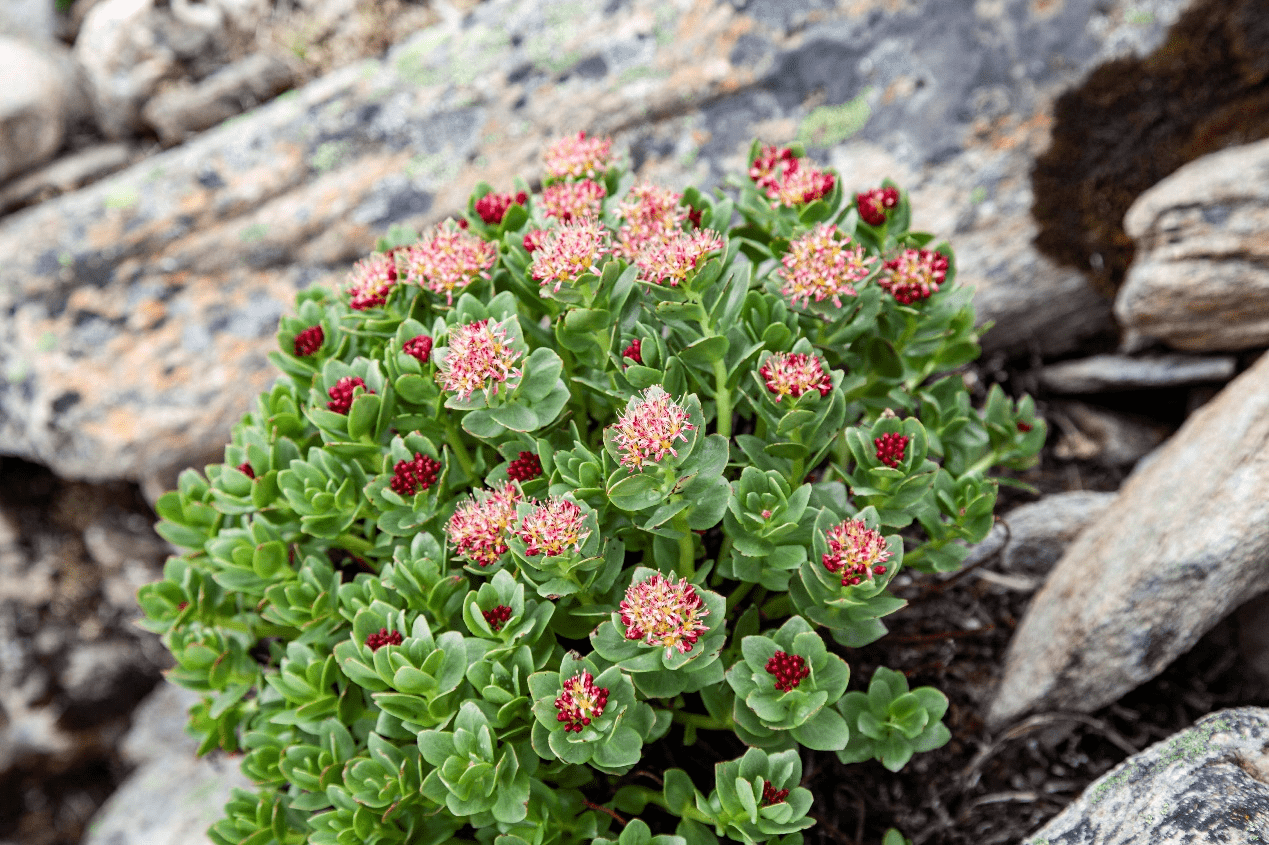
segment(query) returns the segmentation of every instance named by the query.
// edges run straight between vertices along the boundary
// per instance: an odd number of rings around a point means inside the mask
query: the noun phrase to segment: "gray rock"
[[[1269,140],[1212,153],[1184,166],[1139,197],[1125,216],[1124,227],[1137,244],[1136,256],[1115,302],[1115,315],[1126,328],[1163,341],[1175,348],[1194,351],[1236,350],[1269,346]]]
[[[1191,727],[1133,756],[1090,785],[1080,798],[1025,841],[1025,845],[1191,845],[1198,842],[1243,845],[1264,842],[1269,828],[1269,709],[1250,707],[1220,711],[1202,718]]]
[[[1007,572],[1044,577],[1079,533],[1104,512],[1115,498],[1115,493],[1091,491],[1072,491],[1046,496],[1038,501],[1015,508],[1000,519],[1007,529],[1007,540],[1002,551],[1002,565]]]
[[[1054,448],[1054,456],[1063,459],[1092,460],[1104,466],[1123,468],[1129,468],[1147,455],[1164,441],[1171,432],[1168,426],[1144,417],[1128,415],[1074,401],[1050,402],[1045,415],[1059,431],[1059,438]]]
[[[1044,366],[1037,373],[1040,385],[1052,393],[1071,394],[1113,392],[1186,386],[1211,382],[1225,382],[1234,376],[1237,361],[1231,356],[1205,356],[1165,355],[1138,357],[1105,354]]]
[[[134,148],[122,143],[108,143],[92,146],[71,154],[59,157],[45,166],[17,178],[0,188],[0,214],[49,199],[75,189],[123,168],[134,158]]]
[[[235,788],[254,790],[254,785],[238,768],[237,761],[217,754],[201,758],[194,757],[197,743],[183,731],[188,708],[199,697],[167,684],[161,684],[135,712],[133,725],[120,746],[127,760],[138,767],[95,814],[81,845],[193,845],[210,842],[205,830],[223,816],[223,807]]]
[[[1010,645],[1001,685],[988,717],[997,726],[1035,709],[1067,708],[1087,712],[1109,703],[1162,670],[1232,609],[1269,586],[1269,466],[1264,447],[1269,438],[1269,357],[1265,355],[1186,421],[1182,428],[1126,481],[1114,503],[1072,543],[1032,602]]]
[[[673,186],[713,186],[742,167],[753,136],[778,143],[803,138],[817,161],[838,168],[851,192],[892,177],[911,190],[916,225],[948,238],[958,250],[959,280],[976,288],[981,317],[998,322],[983,342],[990,348],[1066,350],[1109,321],[1109,311],[1077,273],[1053,267],[1030,246],[1030,166],[1046,139],[1054,97],[1102,60],[1155,46],[1183,0],[1157,0],[1149,25],[1123,20],[1130,1],[1069,0],[1058,10],[1018,0],[987,4],[868,2],[801,13],[772,3],[695,5],[682,10],[649,0],[570,7],[572,17],[539,0],[491,0],[419,32],[379,60],[343,69],[101,182],[9,217],[0,226],[0,359],[9,387],[0,390],[0,447],[78,477],[150,478],[149,490],[164,487],[183,466],[217,460],[231,426],[276,376],[264,358],[278,315],[291,308],[295,289],[317,281],[336,283],[392,223],[423,226],[465,205],[476,181],[508,189],[515,174],[537,175],[543,145],[568,130],[613,135],[642,177]],[[104,0],[93,12],[112,24],[114,55],[100,73],[118,72],[129,104],[171,70],[157,47],[133,44],[153,0]]]
[[[270,99],[290,87],[296,76],[287,62],[268,54],[255,54],[222,69],[195,85],[171,88],[150,100],[142,110],[143,119],[157,132],[162,143],[170,146]]]
[[[73,119],[78,95],[73,69],[63,55],[65,49],[52,44],[35,45],[9,36],[0,36],[0,78],[5,82],[0,88],[0,182],[48,162],[62,145],[68,124]]]

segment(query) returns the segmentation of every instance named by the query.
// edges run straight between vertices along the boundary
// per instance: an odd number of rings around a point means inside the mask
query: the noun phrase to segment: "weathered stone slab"
[[[1265,355],[1186,421],[1182,428],[1127,480],[1114,503],[1072,543],[1030,605],[1007,654],[1004,677],[988,718],[1000,725],[1033,710],[1060,708],[1087,712],[1109,703],[1156,674],[1185,651],[1228,612],[1269,587],[1269,403],[1269,355]]]
[[[916,225],[950,239],[957,248],[960,280],[976,288],[982,317],[998,321],[985,343],[992,348],[1063,350],[1109,322],[1109,311],[1078,274],[1053,267],[1030,246],[1030,165],[1046,138],[1049,110],[1057,93],[1109,56],[1153,48],[1183,0],[1157,0],[1152,23],[1127,23],[1128,0],[955,4],[926,0],[906,2],[695,4],[638,0],[609,4],[550,4],[535,0],[492,0],[420,32],[379,60],[344,69],[90,187],[12,216],[0,225],[0,365],[0,448],[49,464],[67,476],[153,478],[162,487],[180,467],[217,457],[233,422],[275,377],[264,358],[278,315],[290,307],[295,289],[316,281],[336,282],[393,222],[421,227],[461,207],[479,179],[505,191],[516,173],[534,176],[544,144],[570,130],[613,135],[641,176],[673,186],[718,184],[726,173],[740,172],[754,135],[772,143],[803,139],[818,162],[838,167],[848,190],[862,190],[891,176],[912,191]]]
[[[1137,252],[1115,303],[1115,314],[1124,326],[1179,349],[1198,351],[1235,350],[1269,346],[1269,140],[1212,153],[1183,167],[1139,197],[1124,218],[1125,231],[1136,241]]]
[[[1233,377],[1237,361],[1231,356],[1160,355],[1145,357],[1104,354],[1044,366],[1037,374],[1041,385],[1051,393],[1074,394],[1156,389],[1214,382],[1224,382]]]
[[[1269,709],[1250,707],[1225,710],[1206,716],[1191,727],[1133,756],[1091,784],[1080,798],[1025,841],[1025,845],[1183,845],[1218,842],[1233,845],[1262,844],[1269,833]]]

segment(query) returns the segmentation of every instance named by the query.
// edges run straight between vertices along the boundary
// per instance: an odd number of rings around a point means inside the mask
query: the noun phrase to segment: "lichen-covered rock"
[[[1113,504],[1072,543],[1028,608],[1008,650],[1003,680],[988,716],[998,726],[1035,709],[1069,709],[1085,712],[1104,706],[1155,675],[1185,651],[1228,612],[1269,587],[1269,403],[1269,355],[1265,355],[1195,414],[1126,481]]]
[[[278,315],[290,308],[296,288],[318,281],[336,282],[393,222],[419,227],[465,206],[470,189],[481,179],[505,191],[516,173],[535,176],[544,143],[570,130],[614,135],[641,177],[674,186],[715,184],[742,165],[750,140],[804,141],[815,159],[838,168],[848,190],[869,189],[888,176],[912,191],[916,226],[956,243],[960,281],[976,288],[981,317],[997,321],[985,342],[990,348],[1064,350],[1110,322],[1109,310],[1078,273],[1053,266],[1030,246],[1030,166],[1044,142],[1053,98],[1089,68],[1116,54],[1151,49],[1183,0],[1155,0],[1152,23],[1125,22],[1129,0],[955,4],[932,0],[901,4],[872,0],[844,5],[763,2],[676,5],[647,0],[602,4],[491,0],[415,34],[382,59],[343,69],[107,180],[0,221],[0,370],[0,448],[49,464],[64,476],[153,478],[152,490],[171,484],[175,469],[216,458],[233,422],[275,377],[265,359]],[[154,0],[101,0],[138,8]]]
[[[1180,349],[1198,351],[1249,349],[1269,344],[1269,139],[1213,153],[1191,162],[1140,196],[1126,214],[1123,227],[1136,243],[1136,255],[1114,305],[1116,316],[1124,326]]]
[[[1025,841],[1025,845],[1183,845],[1220,842],[1229,845],[1262,844],[1269,833],[1269,709],[1250,707],[1225,710],[1206,716],[1191,727],[1133,756],[1090,785],[1081,797]]]

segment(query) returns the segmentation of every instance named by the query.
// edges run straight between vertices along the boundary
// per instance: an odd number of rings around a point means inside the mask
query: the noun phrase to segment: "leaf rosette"
[[[723,518],[723,526],[732,543],[732,554],[720,570],[722,574],[778,591],[787,590],[790,576],[806,561],[817,510],[808,506],[812,491],[812,485],[802,484],[793,489],[788,480],[776,470],[763,471],[753,466],[746,466],[733,486]]]
[[[832,707],[845,691],[849,678],[849,668],[843,659],[827,651],[824,642],[804,618],[791,616],[772,636],[746,636],[741,643],[742,658],[728,670],[726,680],[736,694],[733,715],[738,736],[748,744],[760,746],[787,745],[789,737],[804,746],[817,750],[838,750],[846,746],[849,735],[847,724]]]
[[[554,638],[547,629],[556,607],[549,602],[540,602],[525,599],[525,585],[505,570],[498,570],[491,579],[468,593],[463,601],[462,612],[464,622],[471,635],[489,642],[489,648],[484,657],[485,662],[493,662],[522,646],[532,647],[535,653],[548,652],[554,644]]]
[[[410,622],[409,613],[377,601],[355,614],[351,638],[335,644],[334,655],[344,673],[355,683],[372,692],[373,699],[382,710],[416,730],[446,725],[454,715],[458,692],[468,665],[468,647],[461,633],[451,630],[434,637],[425,615],[416,614]]]
[[[861,647],[885,635],[886,629],[880,619],[904,607],[906,602],[888,593],[885,589],[903,562],[903,541],[899,535],[884,537],[879,533],[876,511],[867,507],[857,515],[841,521],[833,510],[826,508],[819,513],[815,524],[810,558],[802,563],[795,578],[789,581],[789,594],[798,613],[814,623],[828,628],[837,642],[848,647]],[[829,536],[834,530],[843,536],[835,545]],[[860,575],[852,576],[846,569],[854,569]]]
[[[529,679],[535,719],[532,730],[532,747],[543,760],[559,760],[571,764],[589,763],[593,767],[609,774],[625,774],[641,759],[643,744],[663,736],[669,726],[669,712],[656,713],[650,705],[636,700],[634,686],[619,666],[611,666],[600,672],[589,658],[570,652],[563,656],[559,670],[534,673]]]
[[[365,495],[378,513],[375,526],[381,531],[394,537],[415,536],[436,514],[450,463],[449,455],[442,456],[433,441],[417,432],[392,438],[383,457],[380,471],[364,488]]]
[[[423,795],[444,806],[454,815],[476,826],[520,821],[526,817],[531,777],[537,766],[537,757],[524,745],[501,742],[481,709],[472,701],[465,701],[458,711],[452,731],[426,730],[419,733],[417,743],[423,757],[433,768],[423,781],[421,789]]]
[[[815,821],[806,815],[812,804],[811,791],[801,786],[802,765],[798,752],[792,749],[771,753],[751,747],[740,759],[715,764],[715,788],[707,798],[696,795],[697,808],[713,821],[717,834],[744,842],[766,842],[775,837],[796,832],[811,827]]]
[[[837,751],[838,759],[847,764],[875,758],[891,771],[899,771],[914,754],[939,748],[950,740],[950,733],[941,721],[948,707],[948,698],[936,688],[926,686],[911,690],[903,673],[879,666],[869,684],[868,692],[848,692],[837,704],[837,709],[850,726],[850,740],[844,749]]]

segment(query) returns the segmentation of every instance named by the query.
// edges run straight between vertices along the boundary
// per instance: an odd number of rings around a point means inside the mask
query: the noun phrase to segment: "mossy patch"
[[[1051,148],[1038,159],[1033,173],[1034,213],[1039,225],[1036,246],[1058,262],[1084,271],[1105,294],[1113,295],[1122,282],[1135,247],[1121,226],[1125,213],[1139,195],[1189,161],[1225,147],[1269,137],[1269,21],[1259,0],[1198,0],[1170,30],[1163,45],[1148,57],[1119,59],[1097,68],[1082,85],[1057,99]]]

